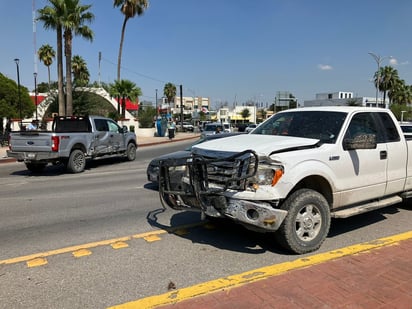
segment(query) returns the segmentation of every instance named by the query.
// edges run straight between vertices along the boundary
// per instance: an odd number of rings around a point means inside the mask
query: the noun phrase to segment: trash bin
[[[168,132],[169,139],[171,139],[175,137],[175,128],[170,128],[169,127]]]

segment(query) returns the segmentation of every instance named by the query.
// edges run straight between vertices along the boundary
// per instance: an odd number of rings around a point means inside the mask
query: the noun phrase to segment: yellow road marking
[[[129,247],[129,245],[127,243],[122,241],[117,241],[119,242],[116,242],[112,244],[111,245],[112,248],[115,249],[119,249]]]
[[[184,228],[188,228],[197,226],[205,224],[204,222],[199,222],[195,223],[166,229],[161,229],[133,235],[111,239],[88,243],[80,245],[73,246],[52,250],[38,253],[22,256],[8,259],[0,260],[0,265],[14,264],[16,263],[25,262],[39,258],[45,258],[51,256],[72,252],[74,252],[85,249],[89,249],[101,246],[110,245],[114,243],[120,242],[124,242],[128,241],[132,239],[139,239],[155,235],[159,235],[167,233],[171,233],[179,229]]]
[[[279,275],[288,271],[322,263],[345,256],[365,252],[385,246],[398,244],[400,241],[412,238],[412,231],[404,233],[339,249],[306,257],[300,258],[296,260],[274,265],[268,266],[242,273],[210,281],[193,286],[172,291],[164,294],[147,297],[108,308],[109,309],[131,309],[135,308],[142,309],[150,309],[165,305],[172,304],[195,297],[224,289],[230,289],[244,284],[254,282],[272,276]]]
[[[28,267],[35,267],[45,265],[49,262],[46,261],[48,260],[44,258],[37,258],[30,260],[26,263]]]
[[[72,255],[77,258],[90,255],[93,253],[90,250],[86,249],[82,249],[72,252]]]
[[[148,242],[153,242],[161,240],[161,238],[157,235],[149,235],[145,237],[144,236],[144,240]]]

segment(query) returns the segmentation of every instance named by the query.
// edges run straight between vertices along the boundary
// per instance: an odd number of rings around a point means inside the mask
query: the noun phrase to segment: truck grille
[[[228,189],[239,190],[244,190],[246,186],[246,179],[253,176],[257,172],[258,159],[257,155],[253,150],[248,150],[226,158],[216,159],[194,155],[192,163],[189,167],[189,174],[196,191],[200,191],[202,193],[214,193],[224,191]]]

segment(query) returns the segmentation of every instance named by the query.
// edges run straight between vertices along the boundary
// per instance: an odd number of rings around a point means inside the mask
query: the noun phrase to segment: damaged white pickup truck
[[[388,109],[355,107],[312,107],[287,110],[276,114],[256,128],[251,134],[241,135],[206,142],[193,147],[189,157],[165,160],[160,163],[159,191],[161,202],[174,209],[199,211],[209,217],[230,218],[253,230],[264,232],[273,232],[278,243],[288,250],[300,254],[317,250],[326,238],[332,218],[344,218],[398,203],[412,194],[412,159],[407,157],[411,152],[411,142],[405,139],[394,115]]]

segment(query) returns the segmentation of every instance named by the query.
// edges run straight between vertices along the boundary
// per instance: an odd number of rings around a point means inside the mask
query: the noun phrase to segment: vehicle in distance
[[[233,132],[235,133],[224,133],[202,136],[187,148],[183,150],[170,153],[152,159],[147,168],[147,177],[148,181],[157,183],[159,179],[159,171],[160,161],[168,159],[178,160],[182,158],[186,158],[190,155],[190,151],[193,146],[210,140],[223,138],[241,134],[243,133]]]
[[[233,132],[232,131],[232,127],[230,123],[223,123],[224,132],[229,133]]]
[[[410,122],[400,122],[400,126],[404,134],[407,139],[411,139],[412,137],[412,123]]]
[[[249,134],[229,137],[223,140],[214,140],[193,146],[189,157],[184,161],[165,160],[160,163],[159,192],[161,203],[177,210],[189,210],[198,211],[209,217],[229,218],[255,231],[272,232],[277,243],[292,252],[302,254],[318,250],[328,234],[332,218],[344,218],[396,204],[412,196],[412,141],[406,139],[394,115],[389,109],[344,106],[336,107],[327,106],[291,109],[276,113]]]
[[[52,131],[19,131],[10,133],[10,150],[7,151],[7,156],[16,158],[20,162],[24,162],[28,170],[35,172],[40,172],[50,163],[54,164],[63,163],[68,171],[72,173],[79,173],[84,171],[87,157],[92,159],[105,156],[125,156],[129,162],[136,159],[137,141],[135,133],[129,132],[126,126],[121,127],[114,121],[108,118],[97,116],[78,117],[72,116],[59,116],[54,118],[52,127]]]
[[[213,123],[208,123],[205,125],[203,130],[201,134],[203,136],[211,135],[220,133],[224,132],[224,128],[222,123],[218,122],[211,122]]]
[[[256,124],[250,124],[245,128],[245,132],[248,133],[249,133],[254,130],[257,126]]]
[[[187,122],[183,122],[183,128],[182,125],[179,121],[176,126],[177,130],[177,131],[184,132],[194,132],[194,127],[191,123]]]

